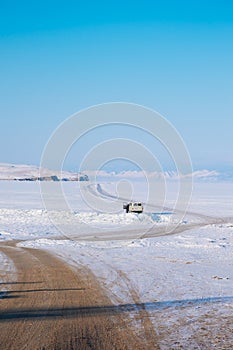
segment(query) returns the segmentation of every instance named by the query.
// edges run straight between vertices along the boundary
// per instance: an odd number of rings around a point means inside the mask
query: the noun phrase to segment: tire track
[[[151,350],[151,340],[142,338],[135,334],[129,326],[129,321],[127,310],[113,305],[105,294],[92,274],[86,269],[75,270],[68,267],[65,263],[44,251],[16,247],[14,243],[3,243],[0,247],[1,251],[13,261],[18,272],[18,281],[10,283],[6,298],[1,300],[0,307],[0,350],[41,350],[92,349],[99,350],[126,349]],[[154,332],[151,336],[155,345],[153,349],[159,349]]]

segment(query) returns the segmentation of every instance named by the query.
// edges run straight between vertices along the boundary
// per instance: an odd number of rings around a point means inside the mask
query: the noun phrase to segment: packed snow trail
[[[130,201],[130,199],[128,198],[122,197],[118,197],[114,195],[109,193],[102,188],[100,184],[97,184],[96,188],[96,192],[93,188],[94,185],[88,185],[87,187],[92,193],[92,194],[97,196],[100,195],[104,198],[110,198],[122,201]],[[216,217],[209,216],[202,214],[189,211],[186,211],[185,215],[189,215],[192,217],[203,220],[207,223],[211,224],[215,218]],[[152,203],[146,203],[146,207],[153,210],[160,210],[161,208]],[[168,207],[164,207],[163,210],[167,212],[173,212],[174,210],[174,208]],[[218,220],[222,220],[221,218],[217,218]]]
[[[169,228],[164,231],[164,227],[158,226],[155,224],[144,233],[140,235],[138,230],[134,231],[136,235],[135,238],[146,238],[181,233],[188,230],[214,224],[223,224],[227,223],[233,219],[232,217],[216,217],[202,214],[191,211],[186,211],[185,216],[189,217],[191,222],[184,225],[181,223],[178,225],[174,223],[167,227]],[[89,183],[86,187],[89,192],[93,195],[97,197],[101,196],[102,198],[113,199],[120,201],[130,201],[130,199],[123,197],[119,197],[106,191],[102,188],[100,184],[94,185]],[[152,203],[146,203],[146,207],[155,210],[161,210],[161,208]],[[174,208],[169,207],[165,207],[162,209],[168,212],[173,212]],[[132,238],[132,234],[128,231],[128,236],[125,230],[126,238],[128,239]],[[119,239],[115,235],[113,239]],[[193,217],[195,220],[195,222],[192,222]]]
[[[19,248],[15,246],[16,243],[1,243],[0,251],[7,255],[14,263],[18,272],[18,282],[9,283],[9,290],[0,304],[0,325],[1,329],[0,350],[12,350],[25,349],[29,350],[40,349],[52,350],[57,349],[69,350],[78,349],[87,350],[94,349],[98,350],[109,349],[133,349],[142,350],[159,349],[156,335],[150,322],[144,322],[144,337],[138,337],[132,330],[129,325],[128,313],[133,309],[133,305],[113,305],[109,299],[104,293],[96,279],[88,269],[82,268],[71,269],[63,262],[44,251]],[[143,316],[147,316],[147,311],[143,310]]]

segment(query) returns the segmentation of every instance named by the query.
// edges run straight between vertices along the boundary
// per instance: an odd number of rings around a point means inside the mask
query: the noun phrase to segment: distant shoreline
[[[9,178],[0,178],[0,181],[9,181],[26,182],[78,182],[89,181],[89,179],[87,175],[83,175],[85,176],[81,176],[78,180],[77,178],[75,179],[64,178],[60,179],[55,176],[53,176],[57,178],[52,178],[54,177],[44,179],[38,178],[13,178],[15,179]]]

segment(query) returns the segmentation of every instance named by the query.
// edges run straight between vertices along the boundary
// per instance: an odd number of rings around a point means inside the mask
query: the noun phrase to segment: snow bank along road
[[[108,349],[158,349],[156,335],[145,310],[142,305],[140,315],[144,320],[142,324],[143,336],[139,338],[129,327],[128,313],[133,310],[133,305],[122,305],[114,306],[103,292],[100,286],[89,270],[72,270],[64,263],[44,251],[19,248],[14,245],[17,243],[4,243],[0,244],[0,250],[12,260],[18,272],[18,281],[6,283],[10,290],[5,293],[0,303],[0,350],[11,350],[28,349],[32,350],[43,349],[49,350],[60,349],[97,349],[101,350]]]
[[[129,239],[138,238],[138,239],[154,237],[181,233],[188,230],[213,224],[223,224],[232,221],[232,217],[219,217],[207,215],[191,211],[186,211],[185,217],[189,218],[187,223],[181,224],[177,225],[176,220],[172,221],[166,225],[152,225],[147,229],[143,233],[142,227],[138,229],[136,228],[124,230],[124,229],[109,232],[98,233],[98,239],[109,240],[125,239]],[[90,184],[84,187],[86,194],[96,198],[111,199],[118,201],[122,204],[122,201],[129,201],[129,199],[123,197],[119,197],[107,192],[100,184],[96,185]],[[152,203],[147,203],[146,207],[151,210],[162,210],[158,207]],[[85,237],[87,239],[95,240],[97,236],[90,234],[86,234]],[[163,211],[172,212],[174,208],[166,207],[165,207]],[[76,238],[72,237],[74,239]]]

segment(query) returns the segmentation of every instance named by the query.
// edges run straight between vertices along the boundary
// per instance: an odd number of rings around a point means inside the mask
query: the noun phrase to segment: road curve
[[[214,224],[222,224],[227,223],[233,220],[233,217],[216,217],[204,215],[204,214],[187,211],[186,215],[191,218],[191,222],[184,224],[185,223],[179,224],[167,224],[163,226],[154,224],[148,227],[142,227],[130,229],[128,228],[122,228],[119,230],[112,230],[110,231],[101,229],[97,232],[84,233],[84,234],[71,235],[68,237],[77,240],[105,241],[112,240],[124,240],[137,239],[157,237],[161,236],[172,235],[184,232],[192,229]],[[102,188],[100,184],[89,184],[84,187],[86,194],[92,196],[92,200],[96,198],[97,199],[105,199],[119,201],[117,202],[127,201],[127,198],[122,197],[118,197],[106,191]],[[162,210],[152,203],[147,203],[146,206],[153,210]],[[173,208],[164,208],[165,211],[173,212]],[[194,220],[192,223],[192,218]]]
[[[9,282],[4,285],[8,290],[0,300],[0,350],[68,350],[78,349],[82,350],[91,349],[99,350],[144,349],[159,349],[157,338],[150,324],[144,324],[144,335],[136,335],[130,327],[129,313],[134,308],[129,305],[114,306],[105,294],[91,272],[86,269],[72,269],[63,262],[48,253],[43,251],[16,247],[15,243],[1,243],[0,251],[7,255],[14,263],[18,274],[17,282]]]

